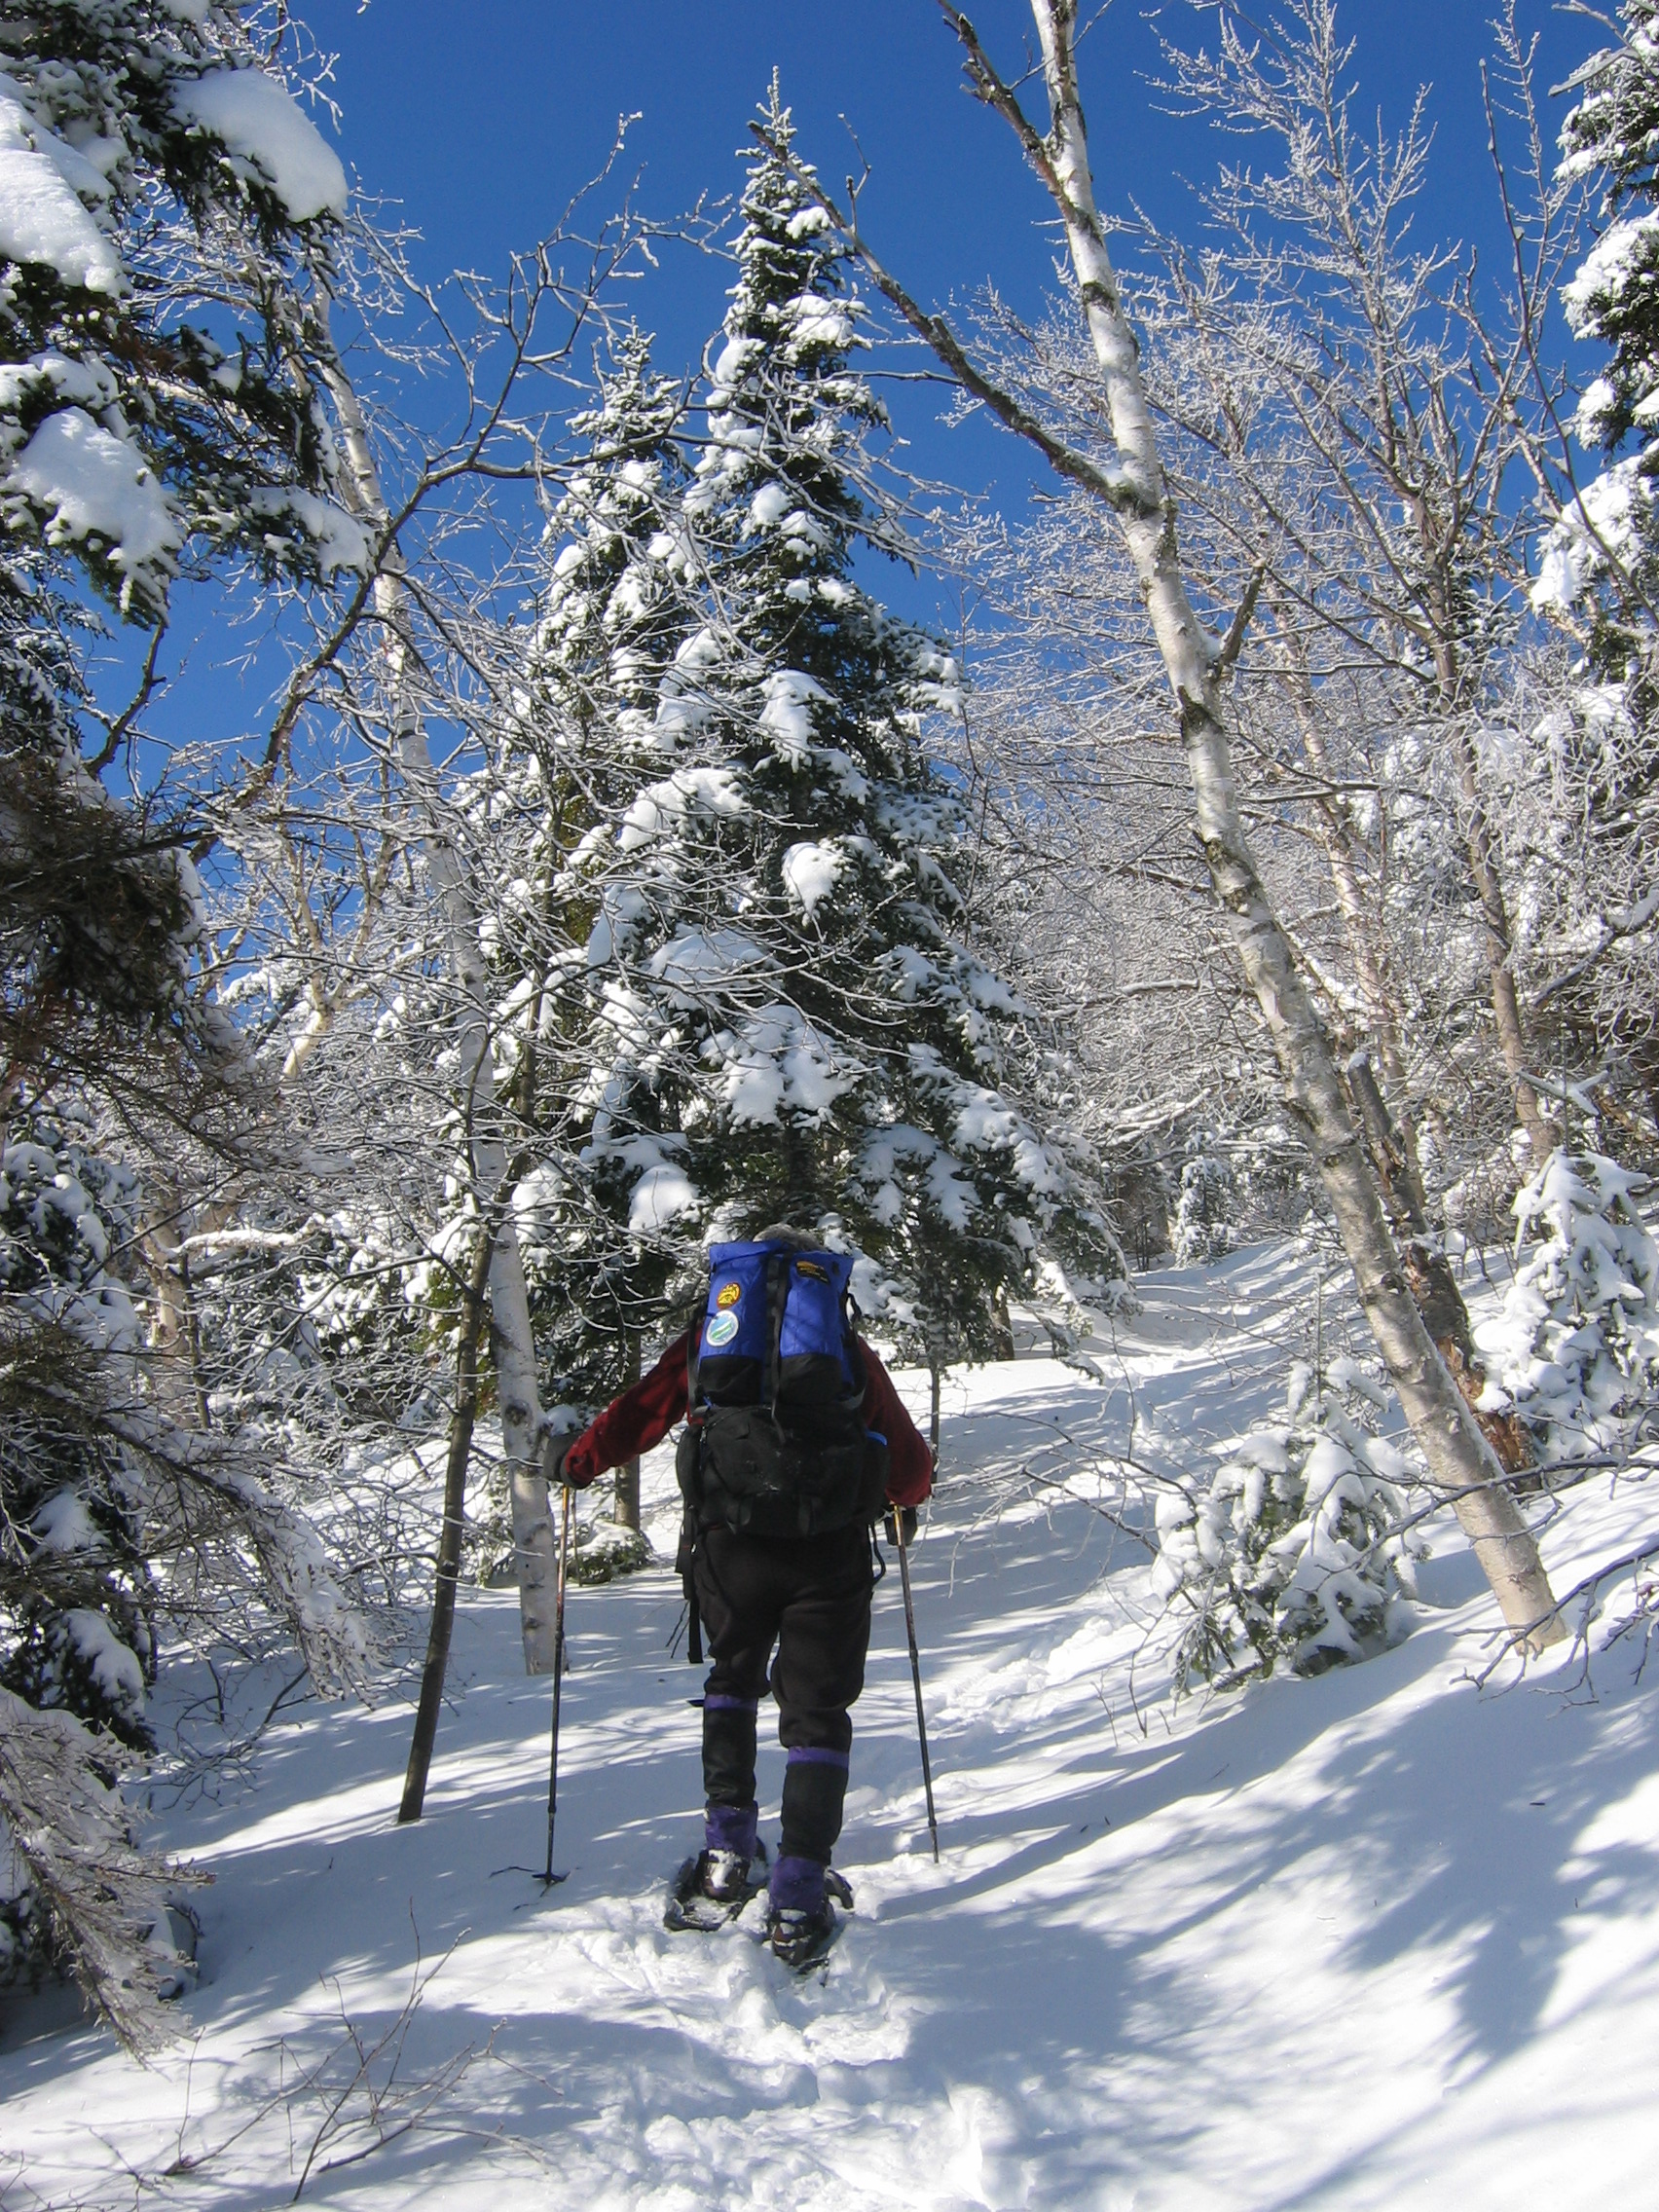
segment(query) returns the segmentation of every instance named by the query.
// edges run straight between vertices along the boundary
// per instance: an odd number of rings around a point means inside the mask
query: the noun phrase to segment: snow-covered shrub
[[[1551,1461],[1618,1453],[1659,1391],[1659,1248],[1642,1222],[1635,1200],[1647,1184],[1603,1156],[1556,1151],[1515,1199],[1519,1247],[1541,1230],[1542,1241],[1521,1268],[1496,1319],[1481,1324],[1474,1334],[1490,1374],[1482,1410],[1513,1412],[1540,1432],[1544,1457]]]
[[[573,1531],[569,1572],[571,1582],[587,1585],[605,1584],[656,1564],[645,1536],[609,1519],[598,1516],[581,1521]]]
[[[1359,1409],[1382,1410],[1385,1395],[1347,1360],[1330,1368],[1335,1387],[1311,1396],[1311,1377],[1300,1362],[1293,1372],[1285,1421],[1262,1425],[1216,1448],[1220,1463],[1211,1477],[1164,1491],[1156,1506],[1160,1551],[1153,1581],[1177,1627],[1173,1677],[1178,1693],[1198,1679],[1271,1672],[1283,1661],[1305,1676],[1371,1655],[1387,1641],[1390,1600],[1411,1585],[1411,1546],[1401,1531],[1408,1468],[1400,1453],[1367,1426]]]

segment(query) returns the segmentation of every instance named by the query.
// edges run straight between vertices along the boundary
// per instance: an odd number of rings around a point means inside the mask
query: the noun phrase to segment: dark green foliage
[[[661,1342],[691,1301],[707,1237],[788,1218],[864,1253],[857,1292],[906,1347],[940,1359],[988,1354],[1002,1344],[1001,1297],[1029,1280],[1039,1246],[1071,1229],[1104,1272],[1111,1242],[1062,1148],[1039,1135],[1029,1115],[1043,1061],[1034,1022],[995,970],[997,948],[965,898],[967,835],[958,794],[929,750],[929,719],[958,712],[959,673],[940,643],[894,617],[863,587],[860,561],[894,548],[894,529],[867,491],[866,440],[885,419],[853,360],[862,342],[846,255],[780,159],[751,153],[732,297],[704,402],[707,432],[688,483],[669,442],[678,421],[642,379],[608,387],[598,421],[634,424],[633,444],[613,431],[588,507],[618,520],[602,561],[584,517],[563,516],[573,540],[554,569],[555,626],[592,676],[576,701],[542,679],[540,756],[594,745],[594,829],[575,847],[559,893],[568,941],[557,1031],[582,1080],[575,1124],[583,1179],[535,1193],[526,1244],[552,1293],[555,1390],[585,1403],[618,1385],[632,1329]],[[642,681],[624,698],[608,638],[650,609],[651,648],[625,663]],[[616,481],[625,448],[636,461],[638,513],[626,518]],[[767,125],[787,144],[790,120],[774,98]]]
[[[143,1555],[142,1484],[103,1417],[112,1389],[137,1393],[138,1323],[132,1305],[108,1265],[113,1250],[132,1236],[135,1179],[97,1152],[72,1121],[38,1110],[13,1115],[0,1160],[0,1683],[38,1708],[62,1707],[136,1749],[149,1746],[142,1684],[154,1672],[149,1577]]]

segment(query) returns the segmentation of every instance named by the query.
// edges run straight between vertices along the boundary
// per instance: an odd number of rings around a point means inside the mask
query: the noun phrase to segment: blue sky
[[[300,11],[336,63],[341,151],[365,193],[385,196],[420,236],[412,258],[430,282],[460,266],[494,275],[540,236],[607,155],[619,113],[636,113],[627,166],[646,208],[665,217],[741,183],[735,154],[775,65],[796,118],[801,151],[836,183],[856,162],[849,124],[872,168],[864,219],[881,253],[930,304],[969,295],[988,279],[1027,309],[1054,284],[1049,208],[1003,124],[966,96],[955,45],[929,0],[301,0]],[[1437,135],[1432,190],[1419,214],[1423,232],[1475,243],[1488,267],[1504,261],[1480,104],[1479,59],[1489,46],[1485,0],[1351,0],[1346,12],[1362,111],[1397,127],[1425,80]],[[1141,0],[1116,0],[1084,45],[1084,87],[1102,204],[1124,214],[1135,201],[1173,229],[1192,224],[1190,181],[1207,177],[1225,147],[1210,130],[1162,112],[1152,85],[1158,46]],[[898,425],[922,471],[993,496],[1015,512],[1047,479],[1020,446],[987,424],[945,431],[938,389],[916,385],[888,392]],[[693,367],[721,314],[729,269],[706,256],[671,252],[635,303],[665,369]],[[216,677],[211,631],[159,719],[260,719],[268,676]],[[1542,34],[1541,83],[1558,83],[1596,42],[1591,25],[1535,0],[1521,0],[1523,27]],[[982,36],[1007,70],[1020,67],[1031,23],[1025,0],[987,0],[974,12]],[[890,571],[876,585],[907,613],[926,615],[950,599],[925,577],[913,584]],[[1180,0],[1161,11],[1168,31],[1191,43],[1202,35],[1197,12]],[[191,615],[182,595],[170,646],[184,649]],[[406,404],[416,416],[441,402],[416,391]],[[1548,103],[1552,134],[1566,103]]]
[[[1004,126],[964,94],[955,45],[929,0],[315,0],[302,9],[324,48],[337,53],[343,152],[365,187],[390,196],[424,239],[417,257],[432,276],[460,264],[490,272],[546,229],[567,198],[602,162],[619,113],[639,111],[629,144],[646,206],[664,215],[736,185],[734,154],[775,64],[796,116],[802,151],[835,181],[856,162],[848,123],[872,165],[865,220],[887,260],[930,300],[972,291],[989,277],[1026,306],[1052,280],[1045,203]],[[1351,0],[1343,19],[1355,39],[1361,112],[1375,105],[1388,124],[1403,120],[1419,83],[1429,82],[1438,139],[1427,228],[1476,242],[1488,258],[1501,254],[1479,97],[1478,60],[1489,45],[1485,0]],[[1191,218],[1186,179],[1207,175],[1221,147],[1209,131],[1162,113],[1146,77],[1157,68],[1157,43],[1141,0],[1116,0],[1084,46],[1085,87],[1098,188],[1104,204],[1125,213],[1133,197],[1174,227]],[[639,305],[667,367],[692,362],[719,315],[723,273],[689,254],[670,261]],[[1522,22],[1544,36],[1543,82],[1557,82],[1593,43],[1590,26],[1535,0],[1523,0]],[[1005,68],[1018,66],[1031,27],[1024,0],[985,0],[975,19]],[[1191,40],[1200,20],[1190,6],[1162,9],[1169,31]],[[923,436],[935,409],[922,400],[905,427]]]

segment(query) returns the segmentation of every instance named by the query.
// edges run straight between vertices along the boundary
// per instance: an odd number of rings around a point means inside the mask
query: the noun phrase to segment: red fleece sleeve
[[[891,1504],[917,1507],[932,1494],[933,1465],[931,1451],[909,1418],[883,1364],[873,1350],[860,1339],[866,1369],[866,1386],[864,1403],[865,1425],[886,1437],[891,1461],[886,1492]]]
[[[687,1334],[682,1334],[665,1351],[654,1368],[636,1384],[612,1402],[569,1448],[564,1464],[565,1479],[574,1488],[585,1488],[607,1471],[656,1446],[685,1413],[687,1401]]]

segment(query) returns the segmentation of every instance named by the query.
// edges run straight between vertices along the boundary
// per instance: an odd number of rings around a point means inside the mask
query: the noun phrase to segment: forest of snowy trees
[[[146,1840],[145,1779],[243,1772],[278,1713],[401,1694],[459,1583],[515,1588],[526,1671],[552,1669],[557,1555],[544,1454],[653,1362],[700,1296],[711,1241],[788,1219],[850,1255],[866,1330],[940,1402],[940,1376],[1037,1345],[1088,1377],[1149,1267],[1202,1271],[1275,1238],[1358,1298],[1361,1354],[1283,1364],[1287,1410],[1158,1471],[1126,1452],[1118,1511],[1144,1533],[1173,1693],[1361,1660],[1389,1646],[1431,1513],[1450,1506],[1489,1585],[1494,1649],[1524,1658],[1585,1640],[1615,1574],[1649,1607],[1659,1530],[1552,1588],[1538,1547],[1595,1483],[1650,1466],[1659,1384],[1659,0],[1625,0],[1553,105],[1515,0],[1493,24],[1484,90],[1506,262],[1487,267],[1423,214],[1438,148],[1423,110],[1378,130],[1334,0],[1164,10],[1158,96],[1194,126],[1191,223],[1165,233],[1085,131],[1091,88],[1077,0],[937,25],[1007,143],[985,194],[1039,193],[1037,318],[995,286],[945,304],[901,264],[772,80],[733,170],[693,212],[645,211],[626,148],[497,279],[437,272],[336,153],[324,55],[280,0],[7,0],[0,29],[0,1989],[66,1974],[129,2050],[160,2047],[196,1876]],[[907,465],[903,409],[990,425],[1038,487],[1001,511]],[[260,700],[182,726],[168,696],[193,639],[256,635]],[[575,1569],[595,1578],[648,1565],[636,1462],[583,1507]],[[708,340],[699,362],[655,347],[651,289],[668,255],[701,270]],[[212,1687],[160,1727],[168,1676]]]

